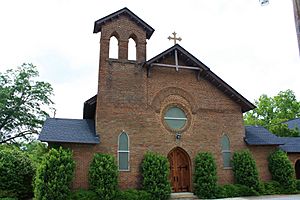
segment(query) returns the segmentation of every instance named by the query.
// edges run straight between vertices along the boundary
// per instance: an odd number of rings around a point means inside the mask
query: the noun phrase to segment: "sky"
[[[126,7],[156,30],[147,42],[147,61],[172,46],[174,42],[167,39],[175,30],[182,39],[179,44],[205,64],[214,72],[237,91],[253,103],[262,94],[273,96],[284,90],[290,89],[294,91],[298,100],[300,100],[300,61],[293,12],[292,0],[271,0],[268,6],[261,6],[258,0],[188,0],[182,1],[176,0],[152,1],[130,0],[111,0],[107,1],[93,0],[1,0],[0,4],[0,71],[3,72],[7,69],[14,68],[24,63],[32,63],[37,66],[40,73],[39,79],[51,83],[55,95],[51,98],[55,101],[56,117],[63,118],[82,118],[83,103],[97,93],[100,42],[100,34],[93,34],[94,21],[106,16],[122,8]],[[49,114],[53,117],[53,113]]]

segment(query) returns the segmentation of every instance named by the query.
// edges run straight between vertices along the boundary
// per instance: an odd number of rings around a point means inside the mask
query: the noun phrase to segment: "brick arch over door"
[[[183,149],[179,147],[176,147],[170,151],[168,155],[168,159],[170,164],[170,173],[169,178],[171,183],[172,191],[173,192],[191,192],[191,184],[192,186],[191,179],[191,161],[189,156],[187,152]]]
[[[174,87],[169,87],[161,90],[156,94],[151,103],[151,105],[157,113],[160,112],[160,106],[162,101],[166,98],[171,95],[177,95],[182,97],[189,102],[193,114],[195,114],[197,110],[195,99],[186,91],[180,88]]]

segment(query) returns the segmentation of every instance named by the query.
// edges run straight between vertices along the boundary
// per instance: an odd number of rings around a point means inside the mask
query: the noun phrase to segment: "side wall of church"
[[[278,148],[277,146],[248,146],[249,149],[252,154],[254,159],[255,159],[258,170],[261,180],[266,181],[272,180],[271,179],[271,175],[268,169],[268,156]]]

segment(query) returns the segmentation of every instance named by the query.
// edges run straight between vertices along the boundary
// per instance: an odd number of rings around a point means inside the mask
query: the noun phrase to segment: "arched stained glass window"
[[[127,134],[128,133],[123,132],[119,135],[118,146],[118,162],[119,170],[124,171],[128,171],[129,169],[129,138]]]
[[[231,165],[231,159],[230,142],[228,136],[224,134],[222,137],[221,142],[222,153],[223,159],[223,167],[225,168],[229,168],[233,167]]]

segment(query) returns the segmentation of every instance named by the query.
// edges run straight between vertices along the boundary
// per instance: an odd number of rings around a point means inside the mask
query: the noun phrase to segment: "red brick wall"
[[[256,163],[259,173],[261,180],[266,181],[271,180],[271,175],[268,169],[268,157],[270,154],[271,153],[277,149],[277,146],[248,146],[248,147],[252,154],[256,162]]]

